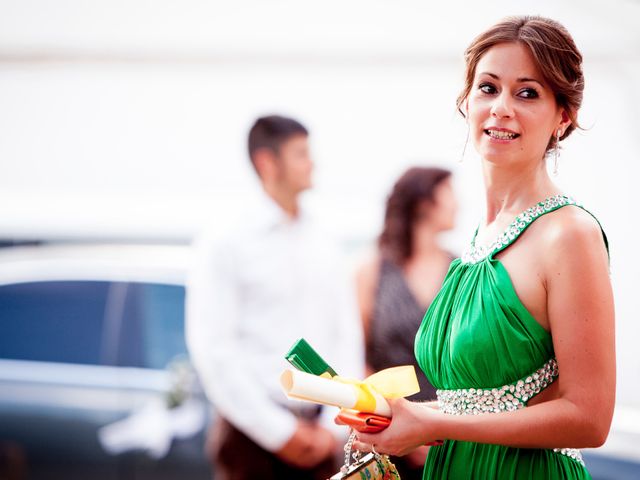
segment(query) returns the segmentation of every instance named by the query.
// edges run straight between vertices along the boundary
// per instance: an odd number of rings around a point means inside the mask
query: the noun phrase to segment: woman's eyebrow
[[[544,88],[544,84],[540,81],[536,79],[532,78],[525,77],[521,77],[516,79],[517,83],[530,82],[535,82],[539,84],[540,86]],[[499,76],[490,72],[481,72],[480,75],[487,75],[497,80],[501,79],[500,78]]]

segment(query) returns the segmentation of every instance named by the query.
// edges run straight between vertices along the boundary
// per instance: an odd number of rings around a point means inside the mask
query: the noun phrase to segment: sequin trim
[[[584,466],[585,464],[582,456],[580,450],[571,448],[554,448],[553,451],[569,457],[577,461],[583,465]]]
[[[437,390],[439,406],[444,413],[456,415],[488,413],[498,413],[504,411],[513,411],[525,407],[527,401],[551,383],[558,375],[557,363],[555,359],[551,359],[534,373],[514,383],[497,388],[487,389],[477,389]]]
[[[494,240],[489,246],[475,245],[475,240],[468,248],[461,257],[462,264],[477,264],[504,247],[516,239],[524,229],[538,217],[561,206],[568,205],[579,205],[573,198],[562,195],[557,195],[548,198],[532,207],[529,208],[516,217],[514,221],[507,227],[505,231]]]
[[[476,415],[486,413],[496,413],[514,411],[524,408],[529,400],[553,382],[558,377],[558,368],[556,360],[552,358],[540,368],[530,375],[521,379],[514,383],[495,388],[486,389],[478,388],[447,390],[436,390],[440,410],[446,414],[457,415]],[[570,457],[584,465],[581,453],[578,449],[562,448],[555,448],[553,451]]]

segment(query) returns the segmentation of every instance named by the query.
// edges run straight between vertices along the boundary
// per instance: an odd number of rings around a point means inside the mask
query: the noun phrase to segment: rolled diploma
[[[285,370],[280,377],[280,382],[287,396],[297,399],[322,404],[363,411],[384,416],[391,417],[391,409],[384,397],[374,391],[371,392],[375,401],[374,409],[361,410],[358,403],[362,396],[360,392],[361,388],[357,385],[349,384],[299,371]]]

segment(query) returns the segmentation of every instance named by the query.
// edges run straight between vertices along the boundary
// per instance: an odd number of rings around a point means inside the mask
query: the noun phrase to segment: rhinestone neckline
[[[579,205],[573,198],[563,195],[555,195],[544,200],[529,208],[517,216],[511,224],[488,246],[475,244],[475,235],[470,245],[464,252],[461,257],[462,264],[476,264],[492,256],[512,243],[535,219],[544,214],[566,205]]]

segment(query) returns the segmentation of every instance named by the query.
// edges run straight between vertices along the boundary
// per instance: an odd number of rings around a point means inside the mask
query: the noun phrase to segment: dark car
[[[56,246],[15,247],[0,249],[0,480],[70,480],[131,480],[208,479],[213,477],[204,454],[205,433],[212,414],[189,365],[184,338],[184,286],[190,248],[183,246],[133,245],[70,245]],[[636,408],[618,408],[607,446],[583,454],[595,480],[623,480],[640,478],[640,416]]]
[[[189,257],[189,247],[148,245],[70,245],[7,248],[0,250],[0,479],[118,480],[123,479],[210,479],[212,475],[204,454],[204,439],[211,412],[189,364],[184,339],[184,279]]]

